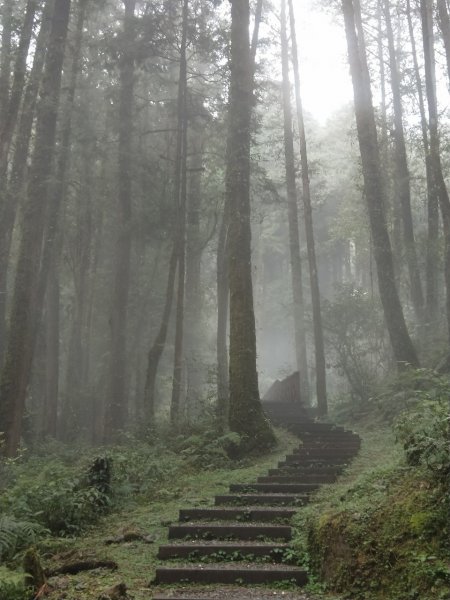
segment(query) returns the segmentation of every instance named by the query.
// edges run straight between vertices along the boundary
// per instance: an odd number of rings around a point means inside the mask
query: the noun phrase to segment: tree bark
[[[424,57],[426,91],[428,103],[429,148],[430,164],[433,190],[433,194],[438,197],[443,224],[444,236],[444,268],[446,295],[446,309],[448,338],[450,343],[450,201],[443,175],[440,157],[440,143],[438,129],[438,110],[437,105],[433,23],[433,3],[429,0],[420,0],[420,7],[423,37]]]
[[[400,75],[398,71],[391,17],[389,0],[385,0],[385,14],[388,43],[391,78],[391,86],[393,97],[394,121],[395,163],[396,176],[395,181],[396,191],[400,202],[403,228],[404,244],[409,275],[411,298],[418,323],[424,323],[424,301],[414,235],[413,219],[411,205],[410,176],[409,172],[403,122],[403,110],[400,87]]]
[[[37,283],[36,278],[39,268],[48,199],[49,184],[55,148],[55,135],[61,83],[61,79],[71,0],[56,0],[49,40],[41,99],[38,110],[36,125],[36,138],[30,173],[28,192],[21,225],[22,234],[19,251],[11,313],[10,328],[7,350],[0,381],[0,429],[5,432],[6,443],[4,452],[8,456],[15,455],[20,441],[26,392],[30,375],[29,356],[33,351],[31,344],[34,332],[34,313],[33,309]]]
[[[295,169],[294,144],[292,126],[292,116],[289,71],[289,62],[288,43],[286,27],[286,1],[282,0],[281,11],[281,36],[282,70],[283,83],[282,87],[283,107],[285,170],[287,195],[290,261],[293,298],[293,311],[295,346],[297,367],[300,377],[300,401],[310,406],[309,377],[308,373],[304,300],[302,277],[302,264],[300,250],[298,204]]]
[[[312,210],[306,137],[300,88],[300,82],[294,11],[292,0],[289,0],[290,24],[291,40],[297,115],[299,133],[304,213],[311,291],[315,351],[316,387],[318,410],[320,416],[326,415],[328,411],[326,383],[326,369],[319,282],[316,256]]]
[[[111,439],[114,433],[124,428],[127,418],[127,393],[126,386],[127,364],[127,309],[130,279],[131,229],[132,205],[132,137],[134,81],[134,55],[133,46],[135,33],[134,18],[136,0],[124,0],[125,8],[123,30],[123,42],[119,64],[120,91],[119,110],[118,186],[118,236],[116,241],[114,271],[114,281],[112,299],[111,328],[111,347],[108,396],[105,419],[105,440]]]
[[[166,342],[169,323],[173,300],[178,257],[178,248],[175,240],[174,245],[171,253],[168,274],[165,303],[160,328],[153,344],[148,353],[144,398],[144,407],[147,421],[151,427],[154,425],[155,415],[155,392],[156,376],[160,360],[164,350]]]
[[[446,58],[448,79],[450,84],[450,21],[448,9],[446,0],[437,0],[438,19],[442,35],[445,50]]]
[[[33,64],[23,99],[21,114],[15,138],[15,146],[10,175],[8,182],[4,181],[5,185],[3,200],[0,204],[0,369],[3,363],[6,335],[6,325],[5,321],[7,286],[11,241],[18,207],[21,199],[24,186],[24,175],[29,151],[30,141],[36,109],[36,102],[44,65],[45,53],[51,22],[54,0],[47,0],[43,11],[41,26],[37,38]]]
[[[353,82],[355,111],[364,182],[364,186],[378,277],[378,286],[386,323],[395,359],[399,367],[406,364],[418,366],[417,355],[407,330],[402,308],[396,287],[391,247],[384,210],[385,203],[379,152],[367,61],[365,51],[364,35],[360,22],[360,8],[358,0],[343,0],[342,4],[344,17],[351,74]]]
[[[6,178],[7,163],[10,146],[17,120],[24,86],[27,67],[26,63],[33,29],[35,14],[38,8],[38,0],[28,0],[26,7],[21,34],[16,56],[12,86],[4,122],[1,124],[0,137],[0,181]],[[6,186],[6,181],[2,181],[1,186],[4,191]]]
[[[178,424],[180,417],[180,401],[183,372],[183,352],[185,297],[186,241],[186,214],[187,180],[186,164],[187,156],[187,62],[186,58],[189,0],[183,0],[182,25],[177,107],[177,142],[175,162],[175,193],[174,197],[177,214],[177,237],[178,267],[177,298],[175,322],[175,339],[172,393],[170,411],[170,416],[172,425]]]
[[[263,414],[259,398],[258,380],[256,364],[256,339],[252,282],[250,207],[250,158],[251,114],[253,102],[253,68],[251,62],[249,38],[249,0],[231,0],[231,76],[227,149],[226,194],[230,209],[228,256],[229,262],[230,306],[230,389],[229,428],[242,436],[241,452],[260,447],[266,447],[274,444],[274,436],[269,424]]]
[[[201,344],[201,337],[200,328],[202,313],[201,266],[202,248],[200,226],[202,171],[202,158],[203,144],[200,134],[196,133],[192,143],[193,158],[190,162],[190,168],[187,218],[186,253],[186,370],[187,375],[186,410],[189,419],[193,419],[198,415],[199,401],[201,393],[201,357],[199,351]]]
[[[426,314],[428,325],[432,325],[431,330],[435,329],[437,324],[438,302],[438,273],[439,253],[438,244],[439,222],[439,202],[437,193],[434,185],[430,158],[428,134],[428,125],[426,115],[422,84],[417,55],[411,12],[410,0],[406,0],[407,4],[407,13],[408,26],[411,44],[417,94],[421,123],[422,140],[425,156],[427,195],[428,229],[426,259]]]
[[[4,0],[3,5],[1,22],[2,26],[0,57],[0,130],[3,128],[6,118],[9,97],[11,70],[11,51],[13,10],[14,0]]]

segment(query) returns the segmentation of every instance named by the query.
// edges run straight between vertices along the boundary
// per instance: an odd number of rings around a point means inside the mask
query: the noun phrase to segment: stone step
[[[194,589],[184,586],[177,585],[176,589],[172,589],[168,592],[158,593],[152,596],[153,600],[251,600],[307,600],[307,596],[296,591],[287,591],[281,586],[277,586],[265,588],[258,587],[256,590],[253,586],[249,588],[229,584],[223,587],[219,584],[211,589],[209,585],[206,589]]]
[[[336,479],[336,477],[331,475],[321,475],[307,476],[299,474],[295,475],[279,474],[271,475],[258,477],[258,483],[305,483],[324,484],[333,483]]]
[[[189,558],[194,559],[206,556],[217,555],[217,558],[230,560],[230,555],[234,555],[233,560],[240,559],[254,560],[247,557],[269,557],[273,560],[281,559],[284,552],[290,547],[285,543],[259,542],[260,543],[250,542],[246,543],[225,541],[221,542],[212,542],[208,543],[204,541],[202,542],[186,542],[163,545],[159,547],[158,559],[181,558]]]
[[[309,458],[315,458],[339,456],[353,456],[358,453],[352,448],[324,448],[318,447],[316,448],[298,448],[293,450],[291,455],[304,457]]]
[[[206,523],[190,523],[186,524],[176,524],[169,527],[168,539],[180,539],[184,538],[207,539],[223,539],[227,538],[247,540],[253,540],[262,538],[290,540],[292,534],[291,527],[286,525],[259,524],[249,523],[251,524],[232,523],[228,524]]]
[[[156,575],[153,583],[158,584],[185,583],[185,582],[210,584],[214,583],[241,584],[267,584],[276,582],[287,581],[304,586],[307,582],[307,572],[300,568],[281,565],[261,565],[253,563],[245,565],[231,563],[221,563],[217,564],[207,564],[166,567],[157,567]]]
[[[360,448],[360,443],[358,440],[340,439],[336,438],[324,439],[319,439],[315,438],[311,439],[301,440],[300,448],[341,448],[341,447],[348,448]]]
[[[249,484],[230,484],[230,492],[235,493],[249,493],[257,491],[257,492],[274,493],[307,493],[316,490],[319,486],[318,484],[306,483],[293,483],[289,484],[275,483],[253,483]]]
[[[296,475],[313,478],[317,476],[321,476],[336,477],[342,473],[343,469],[341,466],[306,468],[298,467],[289,465],[281,468],[277,468],[269,469],[268,474],[269,476],[284,475]],[[308,482],[308,479],[304,480]]]
[[[256,506],[249,506],[244,508],[232,507],[219,508],[215,507],[207,508],[200,508],[182,509],[179,513],[179,521],[188,521],[205,519],[210,521],[217,520],[225,520],[254,521],[262,522],[271,521],[281,521],[279,520],[289,521],[296,512],[294,508],[274,507],[264,508]]]
[[[347,465],[350,461],[352,457],[346,456],[324,456],[320,457],[302,456],[297,454],[294,454],[286,456],[285,460],[278,463],[278,467],[281,468],[287,465],[295,464],[302,467],[306,465],[309,467],[311,465],[315,465],[315,466],[319,463],[326,467],[331,466],[339,465],[340,466]]]
[[[305,494],[281,493],[271,493],[249,494],[244,493],[240,494],[233,494],[215,495],[215,505],[218,506],[229,505],[246,506],[258,504],[262,505],[279,506],[301,506],[306,505],[309,501],[309,495]]]

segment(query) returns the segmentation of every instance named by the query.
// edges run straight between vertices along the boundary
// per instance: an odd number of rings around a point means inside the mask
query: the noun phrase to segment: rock
[[[99,596],[98,600],[129,600],[130,598],[127,593],[127,588],[125,583],[120,583],[114,585],[108,589]]]

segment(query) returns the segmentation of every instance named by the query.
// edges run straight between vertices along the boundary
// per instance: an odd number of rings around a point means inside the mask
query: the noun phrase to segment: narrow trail
[[[178,522],[168,528],[168,543],[159,547],[158,558],[168,564],[157,567],[154,585],[159,587],[152,600],[164,600],[260,599],[282,597],[288,600],[306,600],[307,596],[300,591],[281,591],[282,582],[304,586],[308,580],[307,572],[300,567],[287,564],[292,536],[291,519],[299,508],[309,502],[310,495],[324,483],[333,483],[345,467],[359,451],[360,439],[357,434],[332,424],[315,422],[298,413],[298,405],[293,403],[265,402],[265,412],[274,423],[287,427],[300,438],[300,445],[273,469],[253,483],[230,485],[229,493],[215,496],[213,507],[180,509]],[[254,588],[258,585],[269,586],[265,588]]]

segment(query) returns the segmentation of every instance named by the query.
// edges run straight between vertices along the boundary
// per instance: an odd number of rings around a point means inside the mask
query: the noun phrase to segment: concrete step
[[[249,484],[230,484],[230,492],[235,493],[249,493],[253,492],[276,493],[307,493],[316,490],[319,486],[318,484],[306,483],[293,483],[289,484],[275,483],[253,483]]]
[[[239,506],[251,506],[257,504],[261,505],[280,506],[301,506],[306,505],[309,501],[309,495],[305,494],[289,493],[261,493],[252,494],[243,493],[239,494],[233,494],[215,495],[215,505],[218,506],[228,505]]]
[[[232,523],[228,524],[206,523],[173,524],[169,528],[168,539],[175,539],[189,538],[194,539],[224,539],[228,538],[232,539],[253,540],[264,538],[275,539],[281,539],[287,541],[291,539],[291,527],[286,525],[260,524],[248,523],[250,524]]]
[[[199,508],[183,509],[179,511],[179,522],[205,519],[209,521],[218,520],[230,520],[266,522],[267,521],[289,521],[296,512],[294,508],[274,507],[264,508],[257,506],[249,506],[244,508],[232,507],[219,508],[215,507],[207,508]]]
[[[253,563],[245,565],[225,563],[214,564],[201,564],[197,566],[190,565],[167,567],[157,567],[156,575],[153,583],[158,584],[185,583],[184,582],[213,584],[214,583],[239,584],[267,584],[282,581],[287,581],[304,586],[307,582],[307,572],[300,568],[281,565],[261,565]]]
[[[159,547],[158,559],[185,558],[196,559],[202,557],[215,555],[222,560],[231,560],[231,555],[234,555],[232,560],[254,560],[250,557],[268,557],[273,560],[282,559],[283,553],[290,547],[285,543],[259,542],[250,542],[246,543],[225,541],[221,542],[212,542],[208,543],[204,541],[202,542],[186,542],[163,545]]]
[[[333,483],[336,479],[336,477],[331,475],[313,475],[315,476],[298,474],[291,475],[278,473],[277,475],[271,475],[258,477],[258,483],[307,483],[322,484]]]

